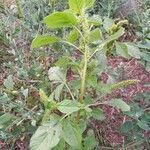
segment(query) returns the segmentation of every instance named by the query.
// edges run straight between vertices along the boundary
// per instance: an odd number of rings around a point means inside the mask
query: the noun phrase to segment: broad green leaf
[[[139,59],[141,58],[141,54],[139,48],[133,45],[129,44],[127,44],[128,50],[128,54],[133,57]]]
[[[91,129],[90,131],[89,129],[88,134],[84,140],[84,150],[94,150],[98,143],[96,140],[94,133]]]
[[[112,99],[114,100],[110,100],[108,103],[108,105],[110,105],[117,108],[122,110],[123,111],[130,111],[130,106],[121,99]]]
[[[79,37],[79,32],[76,30],[72,30],[68,36],[67,39],[68,42],[73,43],[77,41]]]
[[[44,22],[47,26],[49,28],[57,28],[66,27],[70,27],[74,26],[78,24],[78,22],[77,18],[74,16],[75,15],[69,12],[56,12],[44,18]]]
[[[9,90],[13,90],[14,86],[13,77],[14,76],[10,75],[4,80],[4,86]]]
[[[102,33],[100,29],[99,28],[95,28],[97,29],[92,30],[89,35],[89,42],[93,42],[100,41],[102,37]]]
[[[45,124],[44,124],[38,128],[34,135],[32,137],[30,141],[30,150],[50,150],[58,144],[61,138],[61,136],[62,128],[60,124],[56,124],[56,121],[52,120],[49,123]]]
[[[57,109],[63,113],[68,114],[75,112],[76,112],[80,109],[77,102],[74,102],[70,100],[65,100],[59,103],[57,108],[59,108]]]
[[[141,128],[145,130],[150,130],[150,127],[148,123],[147,122],[138,120],[137,125]]]
[[[79,13],[79,15],[84,8],[85,4],[85,0],[69,0],[69,6],[72,11],[76,13]]]
[[[77,125],[70,124],[72,123],[68,120],[65,120],[63,123],[63,131],[62,135],[65,141],[72,147],[77,149],[81,149],[82,134],[79,128],[78,126],[77,128]]]
[[[65,80],[65,76],[62,71],[59,67],[51,67],[48,72],[48,76],[50,80],[50,81],[59,82],[64,82]]]
[[[58,37],[46,35],[38,35],[32,42],[31,47],[34,48],[38,48],[42,46],[49,45],[47,44],[52,44],[60,41],[60,39]]]
[[[90,8],[93,7],[95,0],[85,0],[85,6],[86,8]]]
[[[126,58],[130,58],[129,53],[128,55],[128,50],[127,45],[123,43],[115,42],[116,48],[116,50],[117,54],[121,56]]]
[[[6,113],[1,116],[0,117],[0,129],[3,128],[7,127],[10,123],[11,124],[12,121],[15,117],[12,115],[8,113]]]
[[[109,29],[115,24],[113,20],[109,18],[105,18],[103,24],[104,29],[108,32]]]
[[[104,113],[103,115],[103,110],[99,108],[95,108],[92,110],[92,114],[93,118],[97,119],[98,120],[104,120],[105,118]]]

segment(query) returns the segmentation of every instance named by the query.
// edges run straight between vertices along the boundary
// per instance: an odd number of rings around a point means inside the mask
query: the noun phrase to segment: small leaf
[[[89,24],[91,24],[95,26],[99,26],[102,25],[102,20],[99,15],[93,15],[92,17],[88,19]]]
[[[100,40],[102,37],[102,33],[100,29],[97,28],[93,30],[90,32],[89,38],[90,42],[93,42],[100,41]]]
[[[97,147],[98,142],[97,142],[93,131],[91,129],[90,131],[89,129],[88,134],[85,139],[84,142],[84,150],[91,150],[95,149],[96,145]]]
[[[7,127],[8,126],[12,123],[12,121],[15,117],[12,115],[8,113],[6,113],[1,116],[0,117],[0,129],[3,128]]]
[[[115,24],[113,20],[109,18],[105,18],[103,24],[104,29],[108,32],[111,27]]]
[[[112,35],[110,36],[109,37],[106,41],[108,43],[112,41],[116,40],[124,34],[125,30],[125,29],[121,27],[119,30]]]
[[[64,75],[59,67],[51,67],[48,72],[48,74],[50,81],[59,82],[64,82],[65,78],[65,75]]]
[[[123,43],[115,42],[116,48],[116,50],[117,54],[121,56],[126,58],[130,58],[129,53],[128,55],[128,50],[127,45]]]
[[[64,84],[59,84],[61,85],[58,85],[54,91],[54,94],[55,100],[59,101],[60,100],[60,96],[64,86]]]
[[[92,111],[92,115],[95,119],[100,120],[104,120],[105,118],[104,113],[103,115],[103,110],[99,108],[94,108]]]
[[[31,47],[34,48],[38,48],[42,46],[49,45],[47,44],[52,44],[60,41],[61,40],[57,37],[46,35],[38,35],[32,42]]]
[[[63,56],[59,58],[57,62],[56,60],[55,66],[66,69],[68,66],[69,64],[70,66],[71,60],[69,57],[70,56]]]
[[[77,25],[78,23],[77,19],[72,13],[68,12],[56,12],[44,18],[44,22],[47,26],[49,28],[56,28],[67,27],[71,27]]]
[[[125,103],[122,99],[114,99],[110,101],[109,100],[108,105],[110,105],[117,108],[122,110],[123,111],[130,111],[130,106]]]
[[[7,77],[8,78],[4,80],[4,86],[9,90],[13,90],[14,86],[13,77],[14,76],[10,75]]]
[[[45,93],[41,88],[39,92],[42,103],[43,102],[49,101],[47,100],[49,99]]]
[[[59,108],[57,109],[63,113],[68,114],[75,112],[76,112],[81,108],[78,107],[78,103],[76,102],[74,102],[70,100],[65,100],[59,103],[57,108]]]
[[[138,120],[137,125],[141,128],[145,130],[150,130],[150,127],[147,122]]]
[[[52,121],[39,127],[35,133],[32,137],[30,143],[30,150],[49,150],[56,146],[59,142],[61,137],[62,128],[60,124],[56,124],[56,122],[52,120],[50,120]]]
[[[75,30],[72,30],[68,36],[67,39],[68,42],[73,43],[77,41],[79,37],[79,32]]]
[[[141,54],[139,48],[133,45],[129,44],[127,44],[128,50],[128,54],[133,57],[139,59],[141,58]]]
[[[63,137],[66,142],[72,147],[77,149],[81,149],[82,134],[80,130],[77,126],[78,125],[72,125],[70,121],[69,120],[65,120],[63,123]]]
[[[86,8],[90,8],[93,7],[95,0],[85,0],[85,6]]]
[[[69,0],[69,6],[72,11],[76,13],[79,13],[80,14],[84,7],[85,1],[86,0]]]
[[[121,130],[122,133],[127,133],[132,130],[134,126],[132,121],[127,121],[122,125]]]

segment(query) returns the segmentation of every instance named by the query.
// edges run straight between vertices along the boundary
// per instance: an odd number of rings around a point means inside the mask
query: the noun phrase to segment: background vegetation
[[[35,132],[41,123],[44,111],[44,108],[39,93],[40,88],[49,96],[54,89],[54,85],[50,83],[48,75],[48,69],[56,64],[60,66],[65,65],[65,60],[57,61],[63,54],[70,54],[70,47],[66,44],[59,43],[49,46],[45,46],[41,48],[33,49],[31,47],[32,40],[39,34],[49,33],[61,37],[65,37],[69,31],[68,29],[58,30],[47,29],[43,22],[44,17],[56,11],[62,11],[68,8],[68,2],[63,0],[21,0],[20,3],[22,15],[18,14],[18,10],[15,1],[10,6],[9,3],[0,2],[0,73],[0,149],[9,150],[13,149],[24,150],[28,150],[31,137]],[[131,9],[126,1],[120,0],[116,1],[112,0],[96,0],[93,8],[87,12],[89,16],[98,15],[102,25],[101,29],[104,36],[108,36],[104,28],[104,25],[106,18],[110,18],[117,22],[124,19],[128,19],[129,23],[124,25],[125,33],[115,41],[119,43],[124,42],[132,44],[129,48],[132,57],[128,58],[126,56],[122,51],[120,46],[113,48],[113,52],[107,54],[107,59],[100,57],[100,61],[103,65],[98,68],[100,73],[99,80],[105,86],[101,86],[99,91],[104,95],[108,89],[105,83],[113,83],[120,82],[124,80],[135,79],[141,81],[136,84],[118,88],[111,93],[106,95],[106,100],[117,98],[122,98],[130,107],[132,111],[126,112],[121,112],[116,108],[108,106],[101,106],[100,109],[103,113],[98,112],[94,113],[94,117],[89,119],[87,128],[91,128],[94,133],[87,141],[91,144],[94,143],[94,145],[91,149],[148,149],[150,148],[149,142],[150,132],[150,116],[149,112],[150,96],[150,14],[150,2],[147,0],[142,1],[142,6],[140,2],[135,6],[135,9]],[[67,80],[72,81],[75,79],[73,71],[68,68],[67,73]],[[80,58],[80,54],[76,51],[70,55],[76,58]],[[91,86],[95,85],[95,80],[90,81]],[[129,13],[119,14],[120,11]],[[90,95],[93,91],[89,90]],[[90,65],[94,67],[95,63]],[[94,138],[94,142],[90,140]],[[60,95],[61,99],[64,96]]]

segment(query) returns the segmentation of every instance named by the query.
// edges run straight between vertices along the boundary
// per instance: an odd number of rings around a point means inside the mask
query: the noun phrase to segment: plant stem
[[[17,6],[18,14],[20,19],[24,19],[23,10],[22,9],[20,0],[15,0]]]
[[[85,50],[84,59],[84,67],[82,72],[81,81],[80,93],[79,100],[80,103],[83,103],[83,101],[85,90],[85,84],[86,76],[88,61],[88,56],[87,58],[88,53],[87,55],[87,50]]]
[[[82,29],[83,33],[82,36],[83,34],[82,38],[85,38],[81,40],[80,47],[84,48],[83,49],[84,54],[83,57],[83,61],[84,65],[82,70],[81,71],[81,76],[80,74],[81,80],[80,93],[79,98],[79,102],[82,103],[83,103],[85,93],[86,85],[86,78],[87,72],[88,62],[89,58],[88,60],[89,54],[88,45],[88,41],[89,29],[90,31],[88,23],[86,19],[86,17],[84,13],[85,12],[82,12],[81,17]],[[80,111],[78,111],[77,118],[76,118],[78,123],[79,123],[80,117]]]

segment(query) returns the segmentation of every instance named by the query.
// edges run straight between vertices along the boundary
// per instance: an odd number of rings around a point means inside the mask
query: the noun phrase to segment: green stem
[[[85,95],[85,91],[86,85],[85,87],[86,76],[88,61],[88,52],[89,51],[85,50],[84,59],[84,66],[81,76],[82,74],[81,79],[81,84],[80,91],[79,102],[82,103],[83,103],[84,93]]]
[[[20,19],[24,19],[23,10],[22,9],[20,0],[15,0],[17,6],[18,14]]]
[[[83,58],[84,65],[82,70],[80,71],[81,73],[81,84],[80,89],[79,102],[82,103],[83,103],[84,99],[85,92],[86,86],[86,80],[87,70],[89,57],[88,42],[89,29],[89,26],[84,13],[81,14],[81,19],[83,35],[84,39],[81,40],[80,47],[82,47],[84,53]],[[78,111],[77,118],[76,118],[78,123],[79,123],[80,117],[80,111]]]

